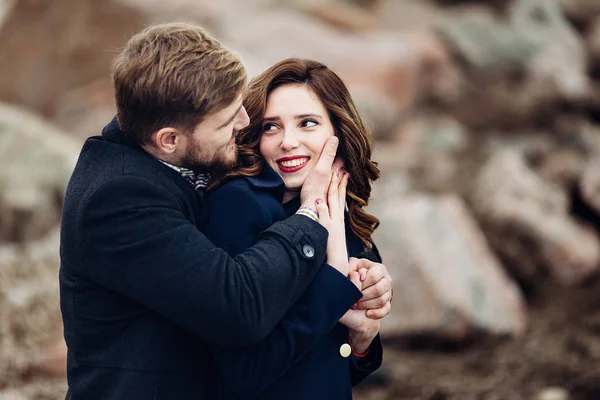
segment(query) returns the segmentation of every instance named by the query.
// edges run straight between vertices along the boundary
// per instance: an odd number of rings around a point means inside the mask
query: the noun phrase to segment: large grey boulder
[[[437,198],[421,195],[401,195],[380,201],[375,200],[369,210],[381,219],[381,225],[374,235],[374,239],[394,280],[394,295],[391,315],[382,323],[382,334],[387,337],[401,337],[423,335],[443,340],[461,341],[477,335],[521,335],[525,328],[525,309],[523,300],[518,288],[507,275],[491,250],[478,226],[461,199],[454,195],[447,195]]]
[[[39,117],[18,107],[0,104],[0,157],[3,166],[0,170],[0,241],[19,242],[42,237],[59,223],[65,190],[78,156],[79,146],[78,142]]]

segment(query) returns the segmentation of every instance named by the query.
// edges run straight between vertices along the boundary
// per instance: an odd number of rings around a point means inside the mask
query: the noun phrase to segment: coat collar
[[[283,189],[283,185],[284,183],[280,176],[267,164],[263,163],[261,171],[258,176],[252,176],[246,177],[247,181],[253,186],[257,188],[272,189],[279,188]]]
[[[102,137],[108,141],[135,148],[143,151],[139,144],[120,129],[118,121],[116,115],[110,123],[105,126],[102,131]]]
[[[270,192],[280,203],[283,198],[284,183],[280,176],[267,164],[263,163],[261,171],[258,175],[245,177],[246,181],[254,188]]]

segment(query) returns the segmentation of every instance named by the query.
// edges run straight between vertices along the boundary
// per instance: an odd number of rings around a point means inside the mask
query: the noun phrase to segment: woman
[[[289,59],[275,64],[251,82],[245,104],[251,123],[238,137],[239,151],[239,167],[233,171],[215,178],[211,189],[222,183],[208,198],[208,216],[205,233],[214,244],[227,250],[232,256],[242,252],[253,244],[264,229],[297,211],[300,205],[299,192],[308,173],[315,165],[326,141],[335,134],[340,142],[338,154],[343,160],[346,173],[338,171],[333,175],[328,198],[329,208],[319,214],[320,219],[326,218],[337,227],[331,231],[327,251],[328,263],[347,262],[349,256],[370,258],[381,261],[370,237],[380,221],[364,210],[370,196],[371,182],[380,176],[376,164],[371,161],[372,142],[358,114],[348,91],[342,80],[323,64],[309,60]],[[235,351],[216,350],[214,355],[221,379],[236,385],[220,385],[220,398],[292,399],[351,399],[351,387],[380,366],[382,354],[378,320],[368,318],[364,311],[355,310],[350,312],[304,355],[270,354],[276,343],[285,342],[285,338],[268,337],[258,348]],[[344,341],[351,344],[352,356],[342,354]],[[358,273],[349,276],[360,289]],[[265,368],[275,369],[276,374],[268,373]],[[316,206],[323,210],[324,203]],[[361,271],[363,281],[365,272]]]

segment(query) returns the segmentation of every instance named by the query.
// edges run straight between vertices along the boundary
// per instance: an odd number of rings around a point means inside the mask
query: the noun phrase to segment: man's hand
[[[327,199],[327,194],[333,171],[341,168],[344,162],[336,161],[336,165],[334,165],[335,158],[339,142],[338,138],[334,136],[327,141],[324,147],[320,157],[315,166],[311,171],[305,180],[300,193],[301,205],[303,207],[315,208],[316,199]]]
[[[356,305],[359,310],[367,310],[367,317],[374,319],[380,319],[388,315],[391,309],[392,287],[392,280],[386,268],[383,264],[373,262],[369,260],[365,259],[350,258],[349,265],[351,271],[357,271],[362,281],[362,289],[363,296]]]
[[[347,311],[339,321],[349,329],[349,335],[354,351],[360,354],[366,353],[372,341],[378,333],[380,328],[380,319],[374,319],[367,317],[366,312],[363,310],[354,309]],[[361,278],[365,272],[363,269],[359,271],[353,271],[347,276],[358,289],[362,289],[363,285],[362,286]]]

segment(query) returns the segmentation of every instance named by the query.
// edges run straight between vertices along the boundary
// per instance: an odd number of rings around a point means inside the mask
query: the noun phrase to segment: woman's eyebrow
[[[309,113],[307,114],[300,114],[295,116],[295,119],[301,119],[311,117],[324,118],[319,114],[313,113]]]
[[[280,117],[276,116],[272,117],[267,117],[263,118],[263,122],[267,122],[280,121]]]

